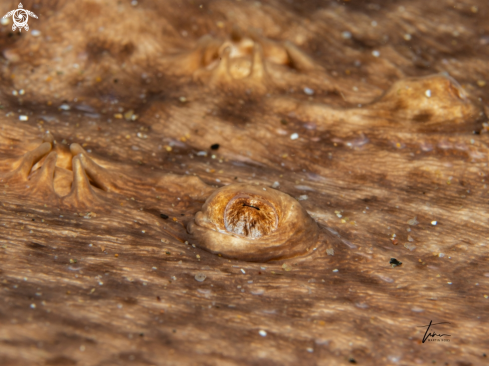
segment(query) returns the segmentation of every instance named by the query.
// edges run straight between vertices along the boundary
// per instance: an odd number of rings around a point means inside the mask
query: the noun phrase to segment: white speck
[[[12,90],[12,95],[17,96],[18,94],[18,93],[15,89],[13,92]]]
[[[244,269],[241,269],[241,271],[244,275],[246,273]]]
[[[101,286],[103,285],[103,282],[101,282],[97,283]]]
[[[35,309],[36,307],[36,305],[34,304],[32,304],[31,303],[30,308]]]
[[[372,21],[371,24],[372,27],[375,27],[379,24],[375,21]]]
[[[206,275],[202,273],[197,273],[194,277],[196,281],[201,282],[202,282],[206,279]]]
[[[413,38],[412,37],[411,35],[407,33],[408,34],[405,34],[403,38],[407,41],[409,41]]]
[[[19,118],[20,121],[28,121],[28,116],[24,115],[20,115]]]
[[[335,269],[331,272],[338,272],[340,270],[337,269]]]
[[[157,267],[152,267],[153,270],[157,270]]]
[[[309,95],[313,95],[314,94],[314,90],[310,88],[306,87],[303,89],[305,94]]]
[[[291,140],[295,140],[299,138],[299,137],[298,133],[294,133],[290,136]]]
[[[266,188],[263,188],[264,191],[266,191]]]
[[[328,248],[327,250],[326,248],[326,252],[328,255],[332,255],[333,257],[334,253],[334,249],[332,248]]]
[[[38,30],[32,30],[31,33],[32,36],[37,37],[41,35],[41,32]]]
[[[136,0],[132,0],[131,3],[132,6],[137,6],[138,5],[138,1]]]
[[[145,232],[145,230],[142,230],[143,235]]]
[[[372,50],[372,55],[375,57],[379,57],[380,56],[380,52],[378,50],[374,50],[373,52]]]
[[[260,330],[259,332],[260,336],[264,337],[267,336],[267,332],[264,330]]]
[[[195,155],[200,156],[207,156],[207,152],[203,151],[200,151]]]
[[[434,227],[435,226],[437,225],[437,221],[431,221],[431,223]]]
[[[260,267],[262,270],[266,270],[267,267]],[[487,277],[489,277],[489,272],[488,275]]]
[[[343,33],[341,34],[344,39],[350,39],[352,36],[351,32],[347,31],[343,31],[345,32],[341,32]]]
[[[24,95],[25,94],[25,90],[24,89],[20,89],[19,91],[19,95]]]
[[[121,304],[119,304],[118,303],[117,308],[122,309],[123,307],[123,305]]]
[[[83,352],[85,351],[85,346],[83,345],[82,344],[79,348],[80,351]]]
[[[451,282],[447,282],[447,284],[451,285],[453,283]]]
[[[299,196],[299,200],[298,198],[299,201],[303,200],[307,200],[308,198],[308,196],[306,195],[303,195]]]
[[[401,357],[395,356],[388,356],[388,358],[391,362],[398,363],[400,361]]]
[[[310,353],[313,353],[314,349],[313,351],[313,348],[309,348],[305,349]]]
[[[29,279],[26,277],[24,277],[23,280],[26,281]]]
[[[280,187],[278,186],[281,184],[277,181],[275,181],[272,186],[274,188]]]
[[[0,22],[2,26],[3,25],[8,25],[10,21],[10,18],[2,18]]]
[[[424,310],[422,308],[415,306],[411,309],[413,312],[423,312]]]
[[[430,98],[432,94],[431,93],[431,89],[430,91],[429,89],[425,91],[425,96],[429,98]]]
[[[62,104],[59,108],[59,109],[64,110],[70,110],[70,106],[67,104]]]
[[[177,277],[175,276],[171,276],[171,279],[174,281],[178,280],[177,279]]]
[[[443,253],[439,253],[439,257],[442,258],[446,255]]]
[[[222,181],[220,179],[216,179],[216,182],[220,183]]]
[[[414,251],[412,250],[416,249],[416,245],[411,243],[406,243],[405,242],[404,247],[410,250],[410,251]]]

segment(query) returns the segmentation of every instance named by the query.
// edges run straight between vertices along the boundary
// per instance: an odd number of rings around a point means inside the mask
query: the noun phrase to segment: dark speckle
[[[355,359],[353,358],[349,358],[349,363],[356,364],[357,363]]]
[[[214,150],[218,150],[220,146],[219,144],[213,144],[212,146],[211,144],[211,149]]]
[[[168,219],[169,217],[169,216],[164,214],[160,214],[160,217],[163,219]]]
[[[399,261],[395,258],[391,258],[389,263],[391,264],[393,268],[397,266],[403,265],[401,264],[403,263]]]

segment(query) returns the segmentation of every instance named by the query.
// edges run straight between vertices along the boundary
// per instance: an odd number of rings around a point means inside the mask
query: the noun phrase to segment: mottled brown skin
[[[486,1],[290,1],[139,1],[135,7],[128,1],[23,1],[40,19],[29,19],[30,29],[40,30],[41,35],[12,33],[10,24],[0,26],[0,354],[0,365],[347,365],[354,361],[363,365],[481,365],[487,363],[489,344],[487,334],[489,291],[487,190],[489,59],[489,8]],[[295,253],[285,244],[283,260],[258,263],[272,258],[251,249],[248,261],[226,258],[205,245],[220,243],[211,232],[209,242],[186,231],[213,194],[236,183],[249,187],[279,190],[299,204],[318,230],[314,244],[298,240],[309,251]],[[452,323],[433,330],[451,335],[449,343],[421,342],[429,321]],[[19,3],[1,2],[1,15],[16,8]],[[403,265],[392,268],[389,259],[397,258]],[[258,225],[265,233],[267,219]]]

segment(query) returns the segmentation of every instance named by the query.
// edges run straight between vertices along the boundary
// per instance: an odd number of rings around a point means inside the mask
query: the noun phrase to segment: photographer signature
[[[441,337],[439,338],[446,336],[450,337],[452,335],[446,334],[437,334],[436,332],[430,333],[429,332],[431,326],[443,324],[450,324],[449,322],[445,322],[435,323],[433,325],[431,319],[430,322],[428,325],[418,326],[421,327],[427,327],[425,334],[423,338],[422,343],[426,343],[424,342],[431,337],[432,338],[437,337]]]

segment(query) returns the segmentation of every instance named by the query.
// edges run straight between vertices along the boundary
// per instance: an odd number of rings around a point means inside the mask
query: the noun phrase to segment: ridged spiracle
[[[319,227],[297,200],[287,194],[269,187],[257,186],[245,184],[232,184],[216,190],[206,201],[202,208],[187,226],[189,233],[193,235],[197,245],[211,252],[225,257],[249,261],[263,262],[271,260],[280,260],[305,254],[317,242]]]

